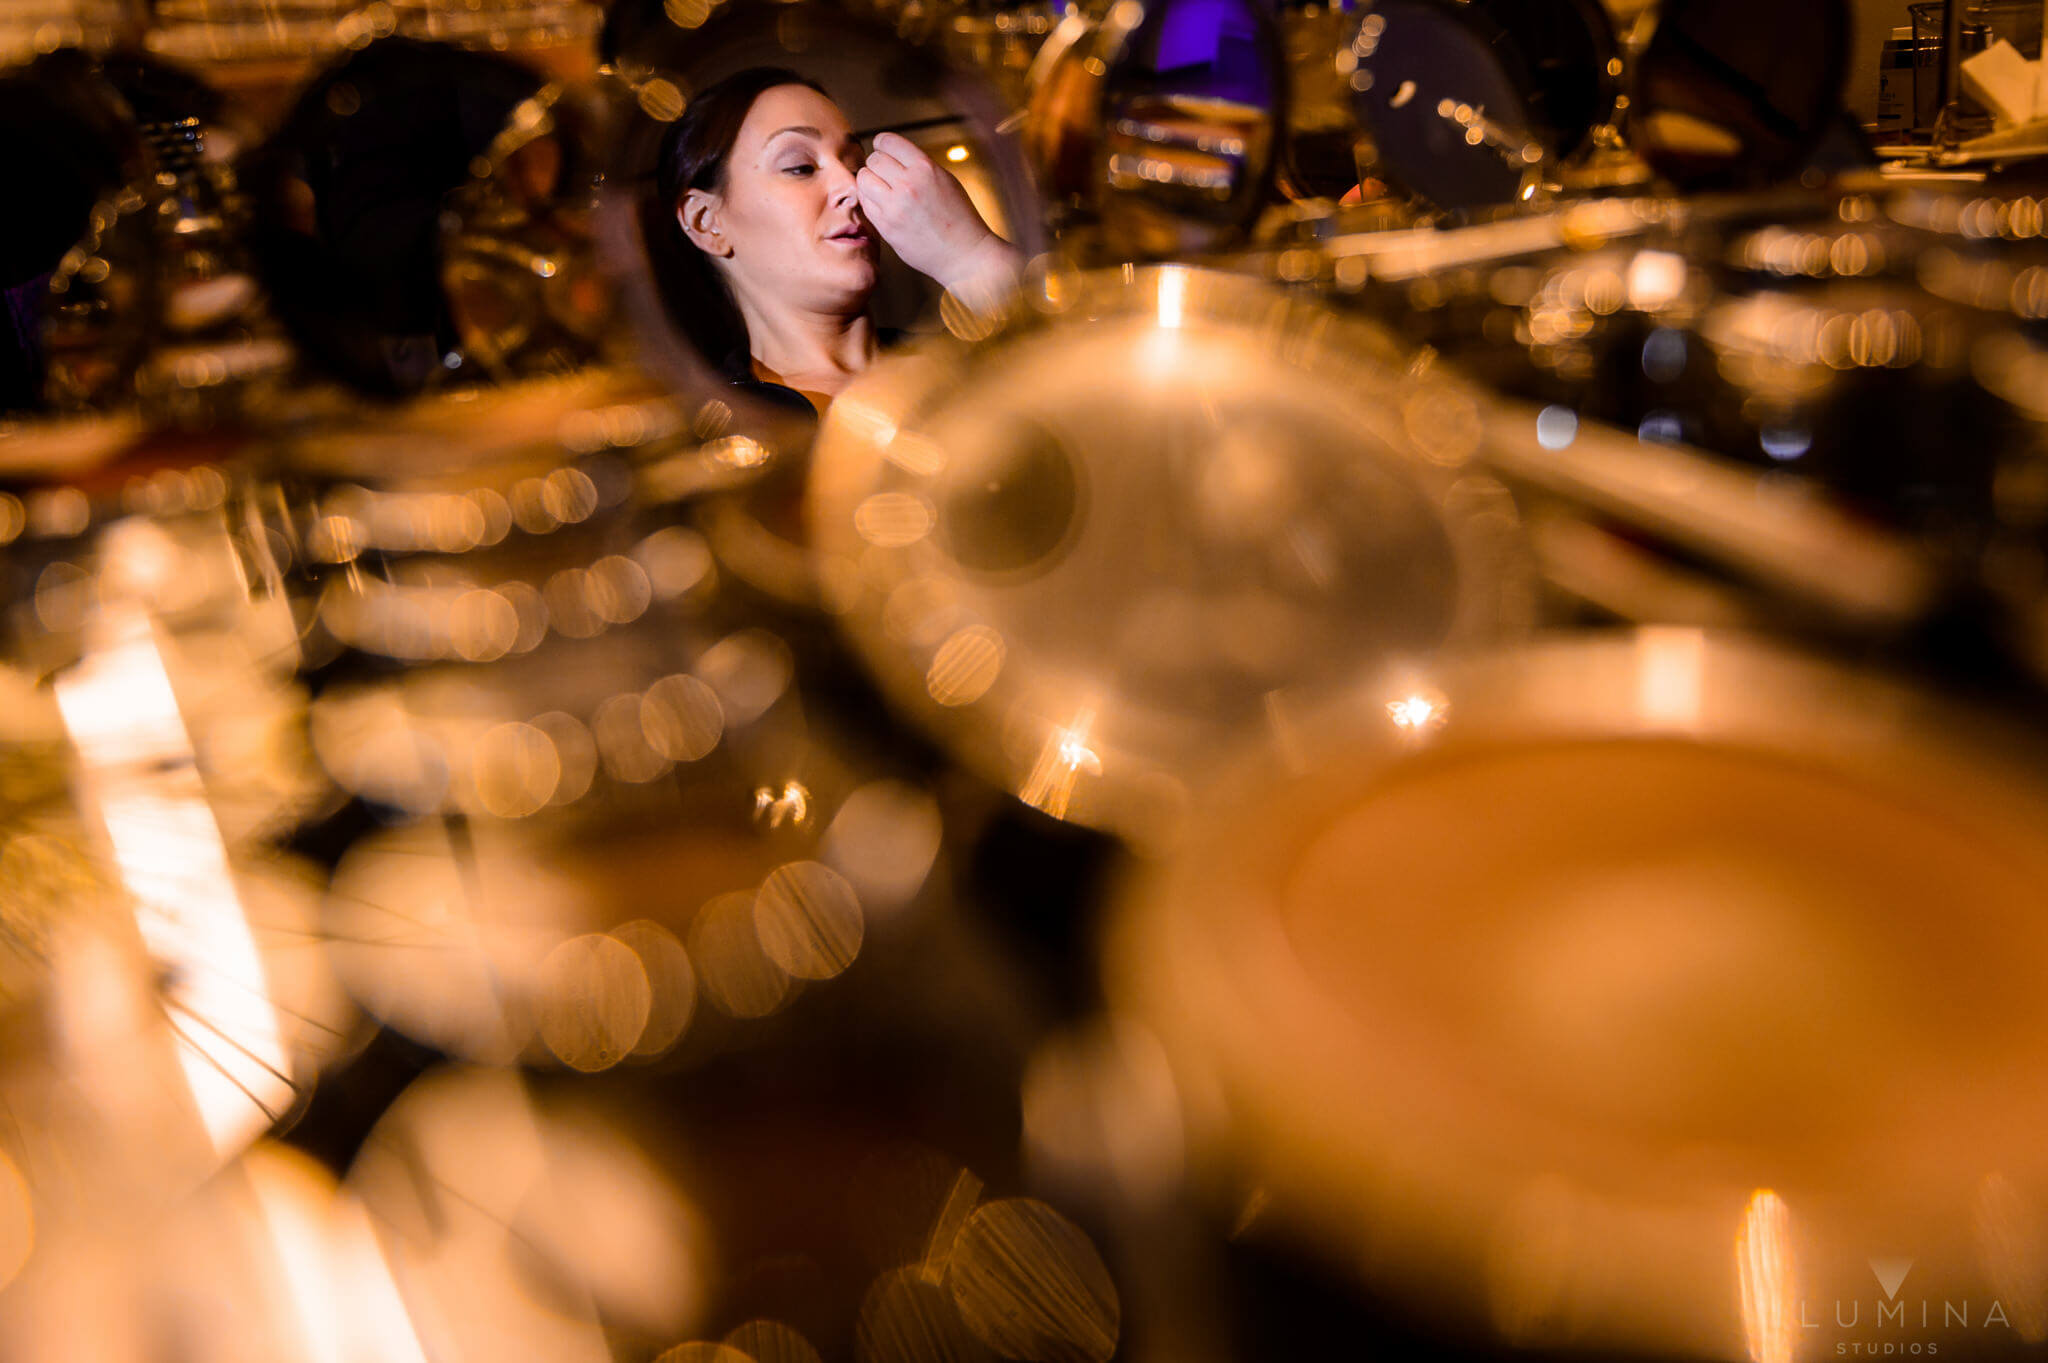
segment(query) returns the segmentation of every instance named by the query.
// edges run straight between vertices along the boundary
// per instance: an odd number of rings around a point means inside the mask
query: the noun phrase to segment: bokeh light
[[[721,894],[704,904],[691,922],[686,941],[703,995],[728,1016],[740,1019],[762,1018],[778,1009],[789,995],[791,974],[765,951],[756,928],[754,892]]]
[[[648,1014],[632,1051],[636,1057],[658,1056],[673,1048],[685,1033],[694,1014],[698,990],[695,972],[683,943],[664,925],[640,918],[612,928],[609,935],[632,951],[645,975],[650,991]]]
[[[652,1010],[653,986],[639,955],[628,944],[607,934],[582,934],[560,944],[539,964],[533,1008],[539,1034],[550,1051],[563,1063],[578,1071],[595,1072],[618,1064],[640,1046]]]
[[[827,980],[847,970],[858,953],[865,928],[860,902],[851,885],[833,869],[814,861],[797,861],[777,869],[766,878],[753,899],[754,924],[763,952],[791,976],[809,980]]]
[[[964,1321],[982,1341],[1004,1356],[1040,1363],[1106,1363],[1115,1354],[1120,1335],[1121,1309],[1117,1291],[1097,1251],[1084,1232],[1045,1203],[1031,1199],[1010,1199],[987,1204],[974,1211],[961,1231],[946,1268],[946,1280]]]

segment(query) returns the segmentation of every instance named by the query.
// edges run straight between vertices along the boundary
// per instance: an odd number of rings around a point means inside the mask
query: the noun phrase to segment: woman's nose
[[[833,205],[857,201],[858,189],[856,177],[857,167],[851,167],[834,159],[828,163],[827,180],[828,199]]]

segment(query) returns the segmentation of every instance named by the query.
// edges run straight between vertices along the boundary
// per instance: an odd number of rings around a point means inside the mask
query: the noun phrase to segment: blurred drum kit
[[[2028,170],[1882,172],[1841,101],[1853,25],[1843,0],[1363,0],[1332,6],[1245,0],[617,0],[18,0],[0,19],[0,121],[16,148],[0,341],[0,1358],[729,1362],[1560,1357],[2029,1356],[2048,1339],[2048,1009],[2048,767],[2048,198]],[[908,334],[809,426],[727,384],[664,264],[652,172],[663,133],[719,74],[771,62],[818,77],[863,135],[898,128],[940,158],[1029,262],[999,307],[970,306],[885,263],[877,319]]]

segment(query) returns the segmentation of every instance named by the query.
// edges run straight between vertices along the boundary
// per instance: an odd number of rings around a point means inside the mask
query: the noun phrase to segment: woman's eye
[[[808,163],[798,163],[783,168],[783,173],[788,175],[807,176],[816,172],[816,167]]]

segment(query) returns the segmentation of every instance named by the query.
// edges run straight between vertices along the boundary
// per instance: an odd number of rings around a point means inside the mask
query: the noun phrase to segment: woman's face
[[[829,98],[803,85],[774,86],[755,98],[729,155],[723,192],[705,197],[694,191],[678,208],[693,240],[719,260],[740,297],[758,304],[772,300],[807,311],[846,315],[863,310],[876,281],[876,243],[857,201],[855,175],[863,158],[845,117]]]

